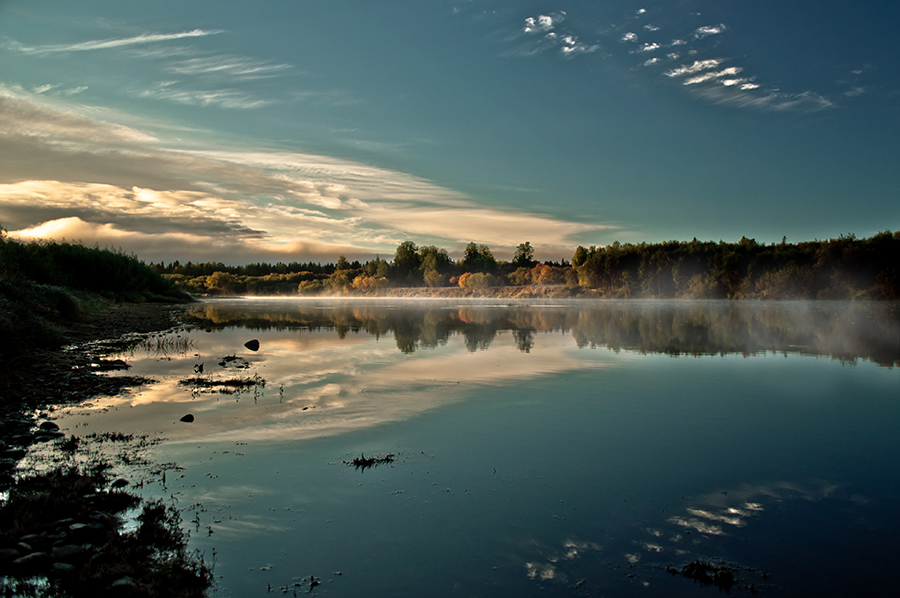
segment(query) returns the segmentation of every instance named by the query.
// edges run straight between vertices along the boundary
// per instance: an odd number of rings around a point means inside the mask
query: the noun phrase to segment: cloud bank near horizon
[[[99,119],[94,108],[45,97],[14,87],[0,86],[0,117],[6,125],[0,135],[0,221],[14,237],[25,239],[62,239],[122,248],[148,261],[333,261],[339,255],[365,260],[377,254],[389,256],[400,242],[410,239],[419,244],[435,244],[454,252],[470,241],[489,245],[500,256],[511,253],[516,245],[529,239],[543,257],[569,257],[579,235],[614,228],[601,223],[572,222],[542,213],[482,205],[464,194],[411,175],[328,156],[254,148],[224,147],[212,140],[197,148],[167,142],[162,134]]]

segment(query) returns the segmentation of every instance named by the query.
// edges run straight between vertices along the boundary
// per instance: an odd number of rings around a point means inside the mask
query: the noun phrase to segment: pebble
[[[125,576],[113,582],[111,587],[115,589],[133,589],[137,587],[136,583],[131,577]]]
[[[63,573],[71,572],[75,569],[74,565],[68,563],[62,562],[57,562],[53,564],[53,568],[56,572]]]
[[[30,434],[19,434],[8,437],[9,444],[20,447],[29,446],[33,441],[33,436]]]
[[[32,546],[38,545],[46,542],[47,538],[47,534],[27,534],[19,538],[20,542],[22,542]]]
[[[62,519],[57,521],[52,524],[56,530],[63,530],[68,528],[71,524],[75,523],[75,520],[71,518]]]
[[[69,563],[76,561],[85,557],[88,552],[83,546],[71,544],[52,549],[51,555],[54,560]]]
[[[26,452],[24,449],[19,448],[17,449],[8,449],[0,450],[0,458],[5,459],[10,459],[17,460],[21,459],[25,456]]]
[[[34,552],[32,553],[14,560],[13,563],[16,567],[20,567],[27,570],[35,569],[41,567],[49,562],[52,558],[47,553],[41,552]]]

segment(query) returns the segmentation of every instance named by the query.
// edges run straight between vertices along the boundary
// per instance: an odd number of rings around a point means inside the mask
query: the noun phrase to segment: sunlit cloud
[[[671,79],[681,79],[681,84],[697,97],[719,104],[770,111],[792,111],[807,112],[834,107],[835,103],[821,94],[810,90],[788,93],[759,82],[758,75],[735,76],[745,70],[740,65],[722,69],[723,63],[738,61],[735,57],[709,57],[709,44],[702,41],[708,38],[727,34],[729,27],[722,23],[699,26],[680,31],[668,42],[652,39],[645,41],[639,36],[651,37],[663,29],[662,22],[647,22],[648,11],[644,8],[596,33],[598,40],[581,41],[574,35],[561,30],[558,18],[546,15],[526,18],[524,31],[538,41],[509,54],[530,56],[557,46],[563,56],[599,51],[602,38],[614,39],[623,44],[632,45],[626,52],[637,57],[667,49],[679,49],[666,53],[665,62],[683,61],[685,57],[691,57],[692,61],[664,71],[660,74]],[[665,61],[662,57],[642,58],[633,65],[638,68],[656,67]],[[862,85],[848,85],[843,97],[855,97],[868,91]],[[607,59],[616,55],[600,55]]]
[[[720,59],[707,59],[705,60],[695,61],[689,65],[684,65],[666,72],[665,75],[669,77],[677,77],[702,71],[716,68],[721,64],[722,60]]]
[[[739,73],[742,69],[738,67],[730,67],[717,72],[708,72],[698,76],[685,80],[684,85],[692,85],[709,81],[720,79],[727,76],[731,76]],[[733,85],[736,80],[726,80],[729,81],[728,85]]]
[[[720,24],[715,26],[705,26],[697,28],[692,35],[697,39],[702,39],[709,36],[714,35],[720,34],[726,30],[726,26],[724,24]]]
[[[470,241],[488,243],[488,239],[495,244],[503,246],[514,246],[529,238],[540,238],[543,245],[564,245],[569,237],[577,234],[611,227],[599,225],[562,222],[552,217],[531,213],[518,213],[507,210],[493,209],[472,206],[448,208],[422,207],[409,206],[403,209],[386,209],[379,206],[366,211],[366,217],[373,221],[396,228],[411,227],[424,234],[453,240],[462,243]]]
[[[552,15],[540,15],[537,17],[529,17],[525,19],[524,33],[535,33],[544,33],[554,29],[555,25],[562,21],[564,19],[565,13],[556,13]]]
[[[561,38],[561,51],[564,55],[571,56],[578,54],[595,52],[601,47],[598,45],[590,45],[580,42],[576,36],[566,35]]]
[[[529,56],[554,48],[558,48],[561,55],[566,58],[571,58],[577,55],[595,52],[600,49],[600,45],[582,42],[577,35],[563,31],[556,31],[557,27],[566,17],[566,12],[559,12],[548,15],[540,15],[536,17],[529,17],[525,19],[522,31],[527,35],[534,38],[524,46],[506,55]]]
[[[122,249],[137,256],[146,261],[171,261],[179,256],[199,262],[207,261],[233,263],[242,263],[248,260],[273,262],[295,260],[301,257],[306,260],[332,262],[337,255],[357,256],[360,250],[354,246],[308,241],[292,241],[279,244],[232,237],[170,232],[152,234],[131,230],[122,230],[112,225],[86,222],[77,217],[70,217],[46,222],[34,227],[17,231],[10,231],[10,236],[24,241],[43,239],[77,242],[109,248]]]
[[[598,223],[566,221],[546,214],[487,207],[454,190],[408,174],[322,155],[255,149],[190,149],[166,146],[164,140],[131,127],[105,122],[71,110],[71,106],[17,89],[0,87],[0,117],[6,125],[0,133],[0,221],[18,238],[65,238],[103,246],[120,246],[146,259],[209,259],[237,261],[282,259],[286,256],[331,261],[341,254],[363,260],[376,253],[389,254],[404,239],[443,246],[475,241],[498,249],[513,248],[527,238],[542,239],[547,248],[558,246],[560,256],[569,254],[575,235],[608,227]]]

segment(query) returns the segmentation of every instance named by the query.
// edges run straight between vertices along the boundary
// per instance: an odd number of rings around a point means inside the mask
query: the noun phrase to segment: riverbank
[[[26,412],[51,405],[83,400],[101,394],[114,394],[141,381],[125,377],[111,379],[96,375],[99,371],[115,366],[105,362],[104,356],[114,347],[120,347],[135,335],[166,330],[178,324],[185,305],[150,303],[137,304],[104,302],[84,309],[77,318],[60,329],[62,340],[59,347],[49,348],[10,347],[6,354],[6,362],[0,370],[0,416]],[[6,340],[15,346],[15,338]]]
[[[0,502],[0,592],[4,595],[51,596],[203,596],[211,581],[211,571],[197,555],[189,554],[178,511],[159,502],[145,501],[129,491],[129,480],[111,476],[111,465],[98,457],[66,460],[46,471],[36,472],[21,468],[32,446],[54,443],[61,454],[75,455],[88,440],[64,434],[54,421],[54,405],[83,402],[95,396],[116,394],[128,388],[153,382],[144,378],[128,376],[105,377],[101,372],[129,368],[126,362],[108,359],[111,353],[141,341],[149,333],[167,330],[177,325],[184,306],[151,303],[131,304],[100,302],[82,310],[77,318],[59,329],[63,343],[55,348],[27,348],[6,352],[8,364],[0,376],[0,490],[6,494]],[[126,531],[121,527],[125,511],[137,508],[133,529]]]

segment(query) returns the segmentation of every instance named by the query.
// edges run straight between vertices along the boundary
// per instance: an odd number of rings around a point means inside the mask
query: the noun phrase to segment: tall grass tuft
[[[130,299],[140,296],[165,295],[170,294],[173,288],[169,282],[134,256],[121,251],[87,247],[81,244],[50,241],[38,241],[23,243],[6,238],[0,238],[0,276],[13,281],[25,279],[39,284],[50,285],[95,293],[103,296]]]

